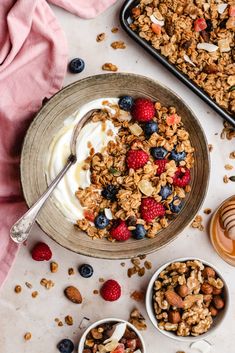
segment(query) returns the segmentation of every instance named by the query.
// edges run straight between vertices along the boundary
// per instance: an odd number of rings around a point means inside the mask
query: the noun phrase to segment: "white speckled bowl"
[[[139,332],[133,325],[126,321],[121,319],[113,318],[106,318],[95,322],[86,329],[81,338],[78,347],[78,353],[83,353],[84,346],[85,340],[87,335],[91,330],[99,325],[110,322],[125,323],[126,323],[129,328],[134,331],[140,340],[142,345],[142,353],[147,353],[145,346],[144,340]]]
[[[221,326],[224,319],[229,309],[229,290],[225,280],[218,269],[212,264],[204,260],[188,257],[190,258],[183,258],[175,259],[161,266],[154,274],[149,282],[146,294],[146,309],[149,317],[152,323],[158,331],[168,337],[179,341],[192,342],[205,339],[209,335],[215,331],[219,326]],[[225,305],[224,309],[220,311],[217,317],[213,319],[213,323],[210,329],[205,333],[196,337],[192,336],[185,337],[177,336],[175,333],[159,329],[157,319],[156,319],[153,307],[153,289],[154,283],[157,279],[161,271],[162,271],[168,266],[172,263],[177,262],[184,262],[189,260],[197,260],[201,261],[204,265],[208,266],[214,269],[216,273],[221,279],[224,283],[224,293]]]

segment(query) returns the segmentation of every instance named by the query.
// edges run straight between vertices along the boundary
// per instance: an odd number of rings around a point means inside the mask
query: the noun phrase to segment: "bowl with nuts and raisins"
[[[229,304],[229,297],[228,288],[224,279],[217,269],[212,265],[206,261],[192,258],[181,258],[170,262],[160,267],[155,273],[149,283],[146,295],[146,308],[150,319],[154,326],[162,333],[171,338],[183,341],[194,341],[203,339],[209,334],[213,332],[222,322],[228,310]]]
[[[113,318],[108,318],[97,321],[87,328],[83,334],[80,340],[78,348],[78,353],[142,353],[146,353],[145,345],[142,337],[138,330],[130,323],[124,320]]]

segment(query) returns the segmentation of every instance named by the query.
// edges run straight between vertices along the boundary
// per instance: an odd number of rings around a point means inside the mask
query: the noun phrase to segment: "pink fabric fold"
[[[12,224],[25,212],[26,208],[22,195],[19,178],[19,156],[24,135],[34,115],[40,107],[44,98],[48,98],[61,88],[67,67],[67,47],[65,37],[48,3],[44,0],[2,0],[0,6],[0,130],[0,252],[0,286],[4,281],[16,255],[18,246],[9,239],[9,230]],[[115,0],[51,0],[50,2],[74,14],[84,18],[93,18],[115,2]]]

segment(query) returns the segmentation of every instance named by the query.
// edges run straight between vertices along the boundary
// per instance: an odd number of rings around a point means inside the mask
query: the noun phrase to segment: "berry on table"
[[[103,197],[107,199],[108,200],[114,201],[116,200],[116,196],[118,192],[118,190],[119,190],[117,186],[113,185],[109,184],[111,185],[108,185],[103,189],[101,193]]]
[[[115,301],[119,299],[121,295],[121,287],[119,283],[116,281],[111,279],[109,280],[108,280],[103,284],[101,288],[100,293],[102,297],[105,301]]]
[[[155,166],[156,165],[158,166],[156,174],[159,175],[161,175],[164,171],[165,173],[166,167],[167,162],[168,164],[168,160],[166,159],[161,159],[159,160],[155,160],[154,164],[155,162]]]
[[[170,209],[172,213],[179,213],[181,210],[183,206],[183,203],[180,198],[176,197],[175,196],[173,200],[169,205]]]
[[[154,121],[150,121],[145,123],[143,128],[145,133],[145,135],[148,139],[153,133],[158,132],[158,124]]]
[[[186,157],[186,155],[185,151],[179,152],[178,152],[174,149],[173,149],[170,154],[169,159],[174,160],[177,162],[183,161]]]
[[[51,259],[52,255],[52,253],[48,245],[42,242],[38,242],[34,247],[32,250],[31,254],[33,259],[36,261],[47,261]]]
[[[151,100],[144,98],[137,98],[134,102],[134,104],[131,112],[134,119],[140,122],[147,122],[151,120],[152,120],[155,115],[155,108],[153,103]]]
[[[71,60],[68,66],[69,71],[72,73],[80,73],[84,70],[85,66],[85,65],[84,61],[80,58],[73,58],[75,59]]]
[[[78,270],[79,270],[80,275],[85,278],[90,278],[93,274],[93,267],[91,265],[87,264],[83,264],[81,265],[80,265]]]
[[[166,149],[162,147],[152,147],[150,151],[150,152],[154,159],[158,160],[159,159],[164,159],[166,157],[167,153],[168,153]]]
[[[124,241],[128,240],[131,236],[131,234],[130,230],[129,230],[127,225],[124,221],[120,219],[115,222],[110,231],[110,235],[115,239],[118,241]]]
[[[142,198],[140,209],[141,213],[141,217],[147,222],[150,222],[154,220],[155,218],[164,216],[165,214],[165,209],[163,205],[155,200],[153,197],[148,197],[146,198]]]
[[[136,240],[140,240],[144,238],[146,234],[146,230],[142,224],[137,224],[135,229],[132,232],[133,236]]]
[[[58,350],[62,353],[72,353],[74,350],[74,345],[72,341],[68,339],[62,339],[57,345]]]
[[[175,175],[173,177],[173,185],[183,188],[189,184],[191,178],[190,175],[190,170],[186,168],[180,167],[178,167],[176,173],[175,171]]]
[[[119,99],[118,104],[121,109],[125,111],[129,111],[131,110],[134,103],[134,99],[130,96],[124,96]]]
[[[172,190],[170,186],[166,185],[167,186],[162,186],[159,193],[162,198],[162,200],[166,200],[172,193]]]
[[[126,162],[129,169],[131,168],[135,170],[136,170],[142,167],[148,162],[149,158],[148,154],[145,151],[141,150],[129,150],[127,154]]]
[[[109,223],[109,221],[107,217],[106,217],[104,213],[99,213],[96,217],[94,221],[95,226],[99,229],[103,229],[107,227]]]

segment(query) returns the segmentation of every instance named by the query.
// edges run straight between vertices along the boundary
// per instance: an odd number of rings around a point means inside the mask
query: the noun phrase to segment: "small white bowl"
[[[126,323],[129,328],[134,331],[139,339],[140,339],[142,347],[142,353],[147,353],[145,346],[145,344],[141,334],[139,332],[132,324],[124,320],[115,318],[106,318],[95,322],[86,329],[81,338],[79,342],[78,349],[78,353],[82,353],[84,348],[84,344],[86,339],[86,337],[91,330],[92,329],[102,324],[110,322],[125,323]]]
[[[196,258],[190,258],[181,258],[173,260],[161,266],[154,274],[149,282],[146,294],[146,309],[149,317],[152,323],[159,332],[172,339],[179,340],[177,341],[193,342],[198,340],[202,340],[215,331],[222,323],[228,311],[229,307],[229,292],[228,287],[224,278],[221,274],[219,270],[213,265],[207,261]],[[195,337],[193,336],[181,337],[183,336],[178,336],[173,332],[162,330],[158,327],[158,322],[155,316],[153,305],[153,291],[154,283],[157,279],[160,273],[168,266],[172,263],[177,262],[184,262],[190,260],[197,260],[201,261],[205,265],[211,267],[221,279],[224,283],[224,293],[225,305],[224,309],[220,311],[216,318],[213,318],[213,323],[209,330],[205,333]]]

